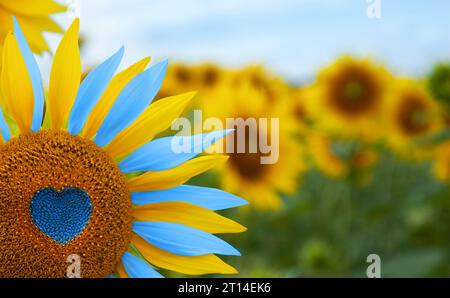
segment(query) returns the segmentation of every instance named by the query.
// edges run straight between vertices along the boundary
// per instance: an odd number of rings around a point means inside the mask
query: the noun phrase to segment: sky
[[[435,62],[450,60],[450,1],[444,0],[422,1],[404,0],[127,0],[59,0],[71,3],[72,13],[56,17],[66,28],[76,14],[81,19],[81,33],[86,41],[82,54],[85,68],[100,63],[124,44],[126,50],[124,65],[128,64],[148,55],[156,62],[168,57],[169,61],[190,63],[213,62],[226,67],[239,67],[251,64],[263,64],[272,71],[293,82],[310,81],[320,68],[330,63],[339,55],[350,54],[362,57],[371,57],[385,64],[396,74],[418,76],[427,72]],[[381,1],[381,18],[370,18],[366,15],[369,1]],[[54,50],[60,37],[49,35],[48,38]],[[45,64],[50,57],[43,57],[40,62]]]

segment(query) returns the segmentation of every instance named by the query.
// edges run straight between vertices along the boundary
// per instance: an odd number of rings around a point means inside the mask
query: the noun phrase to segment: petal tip
[[[80,22],[79,18],[75,18],[69,28],[68,31],[72,29],[73,30],[75,30],[78,34],[79,30]]]

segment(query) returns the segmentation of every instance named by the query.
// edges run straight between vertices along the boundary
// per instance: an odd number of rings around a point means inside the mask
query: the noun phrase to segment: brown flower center
[[[65,132],[49,131],[42,131],[12,138],[0,148],[0,233],[1,237],[0,260],[0,277],[66,277],[69,255],[76,254],[80,256],[81,277],[104,277],[112,273],[115,267],[128,246],[131,232],[130,195],[124,176],[110,157],[92,142]],[[42,196],[43,191],[55,197],[69,190],[81,193],[80,197],[89,198],[92,205],[92,211],[89,221],[83,230],[74,238],[63,244],[59,243],[38,227],[30,211],[32,200],[37,196]],[[60,203],[49,200],[45,204],[55,203],[55,208],[62,208]],[[49,217],[41,215],[41,219],[47,223]],[[51,229],[65,229],[64,224]]]
[[[177,81],[183,84],[187,84],[191,82],[192,77],[190,71],[186,67],[180,66],[175,69],[174,75]]]
[[[418,135],[423,133],[427,131],[430,126],[430,121],[428,108],[427,104],[423,102],[420,98],[413,94],[409,94],[404,97],[402,103],[398,108],[397,117],[397,122],[400,128],[405,134],[412,135]]]
[[[382,90],[372,74],[368,71],[359,67],[353,66],[343,70],[329,82],[327,98],[329,99],[329,103],[338,111],[347,116],[353,116],[361,114],[371,110],[376,105]]]
[[[209,87],[211,87],[215,85],[219,80],[219,71],[216,69],[212,67],[206,68],[203,74],[203,82],[204,86]]]
[[[238,151],[238,143],[243,141],[238,139],[238,133],[234,133],[231,137],[234,138],[234,146],[233,153],[229,154],[230,158],[229,160],[232,166],[238,173],[242,178],[249,180],[257,180],[263,177],[266,173],[270,164],[261,164],[261,159],[264,155],[260,150],[258,145],[259,141],[259,138],[267,137],[256,130],[258,129],[251,126],[246,126],[245,141],[245,148],[244,152],[240,153]],[[256,144],[256,152],[251,152],[251,148],[255,146]],[[238,129],[236,126],[234,129]]]

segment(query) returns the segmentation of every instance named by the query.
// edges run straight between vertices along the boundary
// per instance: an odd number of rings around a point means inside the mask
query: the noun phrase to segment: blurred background
[[[450,2],[445,0],[426,1],[306,0],[248,0],[244,1],[168,0],[83,0],[61,2],[69,4],[72,13],[59,15],[55,19],[66,28],[74,16],[81,17],[82,54],[86,72],[124,44],[126,48],[124,66],[149,55],[155,63],[168,57],[171,66],[158,98],[194,90],[200,90],[192,109],[201,109],[207,117],[275,117],[280,119],[280,159],[275,165],[261,165],[258,157],[265,154],[233,154],[225,167],[194,179],[190,184],[221,187],[250,201],[249,207],[225,213],[248,227],[248,232],[225,237],[242,252],[243,257],[226,259],[239,270],[240,277],[293,277],[366,276],[367,255],[379,254],[382,277],[450,276],[450,132],[450,39],[448,35]],[[39,61],[43,69],[50,70],[51,55],[43,54]],[[60,36],[46,34],[51,50],[55,49]],[[274,132],[269,129],[259,136],[269,136]]]

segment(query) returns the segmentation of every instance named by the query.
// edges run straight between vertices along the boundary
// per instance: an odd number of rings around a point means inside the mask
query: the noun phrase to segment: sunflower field
[[[229,259],[239,269],[241,277],[333,277],[346,276],[365,277],[367,265],[366,257],[374,253],[381,257],[383,276],[450,276],[450,230],[447,223],[450,210],[450,148],[448,122],[450,95],[450,64],[437,64],[427,77],[396,77],[385,67],[370,59],[347,56],[340,56],[330,65],[322,69],[311,83],[301,85],[289,83],[271,73],[259,64],[238,69],[225,69],[213,64],[188,65],[176,64],[171,66],[160,93],[161,97],[191,90],[200,90],[192,109],[199,108],[206,114],[221,117],[280,117],[280,159],[275,165],[262,165],[250,154],[237,154],[220,170],[198,177],[190,182],[198,185],[220,187],[248,200],[250,205],[232,213],[249,231],[229,238],[231,242],[240,243],[245,258]]]

